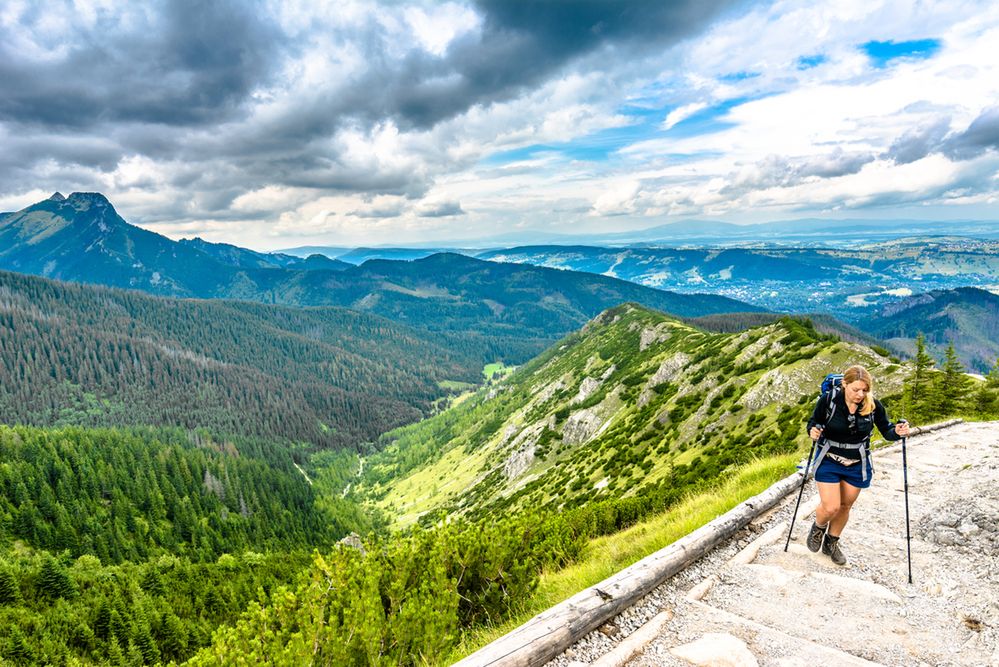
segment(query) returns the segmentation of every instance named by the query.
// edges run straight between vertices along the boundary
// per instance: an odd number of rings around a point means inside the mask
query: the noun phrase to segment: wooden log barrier
[[[581,638],[641,599],[669,578],[747,525],[754,518],[773,507],[785,496],[801,484],[801,472],[796,473],[779,481],[760,494],[745,501],[684,537],[604,580],[537,615],[518,628],[456,663],[453,667],[533,667],[545,664]]]

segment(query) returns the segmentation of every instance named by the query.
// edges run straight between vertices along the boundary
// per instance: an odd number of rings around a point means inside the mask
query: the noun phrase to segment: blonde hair
[[[865,416],[873,412],[875,408],[875,404],[873,394],[873,380],[871,374],[863,367],[859,365],[854,365],[845,370],[842,382],[843,388],[856,381],[861,381],[867,384],[868,389],[863,402],[859,410],[860,414]]]

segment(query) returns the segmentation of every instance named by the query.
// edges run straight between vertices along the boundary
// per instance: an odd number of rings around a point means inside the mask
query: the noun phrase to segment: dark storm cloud
[[[455,39],[442,59],[416,52],[391,71],[376,71],[354,92],[367,99],[374,116],[394,118],[402,124],[425,128],[474,106],[511,98],[548,79],[573,60],[594,52],[603,47],[633,50],[638,56],[644,48],[669,46],[701,30],[726,7],[732,4],[731,0],[642,0],[624,3],[617,0],[582,0],[573,2],[481,0],[475,4],[483,14],[482,32]],[[363,100],[352,96],[354,108],[364,108]],[[380,88],[370,84],[380,82]]]
[[[264,3],[235,0],[164,0],[153,3],[125,3],[122,10],[98,10],[96,21],[80,20],[71,2],[22,12],[19,25],[0,26],[0,78],[6,86],[0,98],[0,131],[17,138],[0,157],[0,177],[8,193],[38,188],[69,189],[55,174],[94,188],[127,157],[142,156],[155,163],[161,183],[192,194],[178,215],[225,217],[238,194],[273,185],[330,192],[367,192],[418,198],[429,192],[435,174],[459,167],[441,146],[407,147],[413,159],[402,165],[352,155],[337,139],[345,129],[358,134],[361,143],[384,123],[405,130],[430,128],[471,108],[514,99],[573,69],[588,71],[617,66],[697,34],[736,0],[691,0],[661,1],[575,0],[571,2],[481,0],[469,6],[480,15],[478,28],[458,35],[441,55],[423,51],[379,19],[380,8],[346,26],[315,15],[285,33]],[[324,46],[343,46],[365,64],[360,70],[308,86],[287,77],[299,58],[331,58],[325,65],[336,71],[335,57]],[[461,215],[457,203],[425,215]],[[259,91],[275,103],[260,114]],[[136,188],[149,187],[142,174],[129,177]],[[52,30],[53,16],[63,23]]]
[[[240,107],[250,92],[269,77],[282,39],[253,2],[173,0],[122,19],[103,14],[92,27],[78,27],[71,4],[59,9],[49,6],[44,13],[24,17],[29,24],[0,31],[0,77],[6,84],[0,100],[0,120],[24,125],[80,129],[107,122],[130,121],[170,125],[196,125],[216,122]],[[33,23],[57,16],[74,27],[68,42],[54,57],[39,58],[16,47],[19,37],[10,31],[36,29],[44,36],[44,29]]]

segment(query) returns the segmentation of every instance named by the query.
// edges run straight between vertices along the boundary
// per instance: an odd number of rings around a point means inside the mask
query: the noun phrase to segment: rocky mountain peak
[[[61,192],[56,191],[48,198],[50,201],[61,202],[65,201],[66,197],[60,193]]]
[[[92,207],[97,208],[107,207],[112,208],[111,203],[103,194],[94,192],[74,192],[65,200],[79,210],[86,210]]]

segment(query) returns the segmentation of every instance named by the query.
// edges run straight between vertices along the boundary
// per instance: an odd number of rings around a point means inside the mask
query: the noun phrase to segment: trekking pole
[[[905,506],[906,530],[907,553],[908,573],[908,583],[913,584],[912,575],[911,546],[910,523],[909,512],[908,491],[907,472],[906,437],[902,437],[903,474]],[[900,421],[907,423],[905,419]]]
[[[784,549],[785,553],[788,549],[795,520],[799,508],[805,485],[807,481],[809,471],[816,443],[813,439],[809,453],[808,461],[803,472],[803,477],[794,512],[792,515],[789,531]]]

